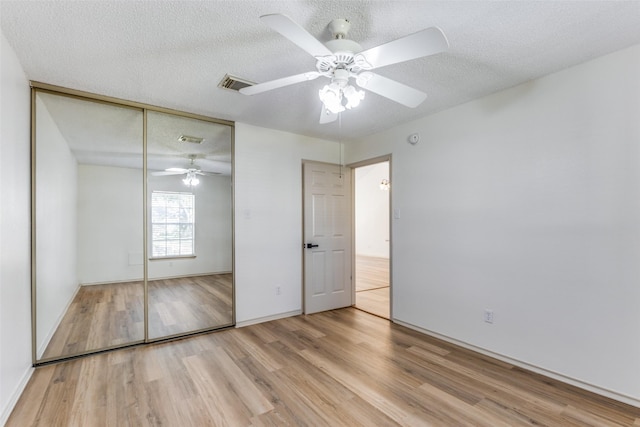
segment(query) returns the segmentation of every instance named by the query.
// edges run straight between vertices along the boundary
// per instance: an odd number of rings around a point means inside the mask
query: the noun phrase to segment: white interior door
[[[303,166],[304,176],[304,310],[307,314],[344,307],[352,305],[351,240],[351,197],[350,172],[347,168],[323,163],[305,162]]]

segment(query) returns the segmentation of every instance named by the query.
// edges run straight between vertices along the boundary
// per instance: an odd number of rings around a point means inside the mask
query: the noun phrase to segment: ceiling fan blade
[[[154,176],[162,176],[175,175],[179,175],[184,173],[186,172],[170,171],[158,171],[154,172],[151,172],[151,175]]]
[[[259,17],[264,23],[297,45],[310,54],[315,57],[331,55],[332,53],[328,48],[298,24],[285,15],[281,14],[269,14]]]
[[[383,76],[369,72],[361,73],[361,75],[365,74],[366,78],[356,80],[357,84],[367,90],[390,99],[401,104],[411,108],[415,108],[425,100],[427,96],[424,92],[408,86]]]
[[[410,60],[442,52],[448,48],[449,44],[443,32],[438,27],[431,27],[402,38],[375,47],[361,52],[360,53],[373,68],[377,68]]]
[[[199,171],[194,172],[199,175],[210,176],[219,175],[222,173],[216,172],[210,172],[197,170]]]
[[[300,74],[282,78],[246,87],[239,90],[239,92],[245,95],[252,95],[257,94],[282,87],[306,81],[313,80],[321,75],[317,72],[308,72]]]
[[[334,113],[333,113],[328,110],[323,106],[321,108],[321,112],[319,122],[320,124],[324,124],[333,122],[338,119],[338,114]]]

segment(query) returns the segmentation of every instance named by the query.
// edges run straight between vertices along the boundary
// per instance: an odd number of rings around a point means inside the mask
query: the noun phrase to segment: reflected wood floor
[[[377,315],[386,319],[390,319],[390,303],[389,290],[390,278],[389,259],[384,258],[356,255],[356,300],[355,307],[370,313]]]
[[[532,426],[640,426],[640,409],[617,402],[541,376],[422,334],[353,308],[295,317],[158,344],[125,349],[37,368],[8,421],[7,426],[293,426]]]
[[[144,340],[144,307],[143,282],[126,282],[109,284],[82,286],[79,290],[49,343],[42,358],[63,357]],[[162,280],[149,281],[149,337],[156,338],[221,325],[232,324],[232,274],[227,274],[210,275]]]
[[[232,312],[232,274],[218,274],[202,276],[149,281],[149,335],[151,339],[218,326],[229,325],[233,323]]]
[[[52,337],[43,355],[42,359],[74,355],[97,349],[120,345],[144,339],[144,295],[143,282],[126,282],[119,283],[84,286],[80,287],[58,327]]]

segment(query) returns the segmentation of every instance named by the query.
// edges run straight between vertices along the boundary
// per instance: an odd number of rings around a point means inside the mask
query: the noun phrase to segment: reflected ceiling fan
[[[190,163],[187,168],[176,168],[174,167],[166,169],[163,171],[152,172],[151,174],[154,176],[158,176],[177,175],[185,174],[185,178],[183,180],[183,184],[190,186],[194,186],[198,185],[200,181],[197,176],[200,175],[208,176],[213,175],[220,175],[220,173],[214,172],[207,172],[200,169],[195,165],[195,161],[196,155],[189,155]]]
[[[426,93],[370,71],[382,67],[439,53],[448,48],[448,42],[442,31],[436,27],[428,28],[402,38],[365,50],[356,42],[346,38],[350,25],[347,19],[334,19],[329,25],[333,39],[323,44],[304,29],[284,14],[270,14],[259,17],[263,22],[316,58],[316,70],[270,81],[243,88],[239,91],[246,95],[253,95],[290,85],[315,79],[322,76],[331,79],[330,83],[324,86],[318,93],[323,105],[319,123],[328,123],[337,119],[337,115],[344,110],[356,107],[364,97],[365,92],[351,85],[350,78],[354,79],[357,86],[390,99],[408,107],[415,108],[425,100]]]

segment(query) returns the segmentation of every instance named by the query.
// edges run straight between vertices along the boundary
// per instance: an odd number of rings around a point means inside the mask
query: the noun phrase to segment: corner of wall
[[[0,58],[0,90],[2,94],[0,101],[1,120],[0,139],[4,142],[0,147],[0,192],[3,202],[0,209],[0,306],[0,422],[4,425],[32,373],[31,357],[30,238],[30,94],[29,82],[15,53],[1,32]]]

